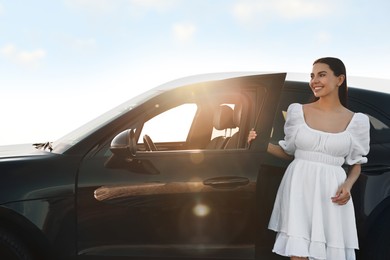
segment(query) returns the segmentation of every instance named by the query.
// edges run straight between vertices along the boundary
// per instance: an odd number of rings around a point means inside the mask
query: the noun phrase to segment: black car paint
[[[141,163],[149,160],[155,168],[172,174],[179,168],[189,176],[203,173],[201,181],[184,178],[175,182],[160,178],[158,174],[136,174],[119,168],[109,169],[101,162],[109,159],[105,152],[116,134],[125,129],[140,127],[132,123],[144,117],[152,117],[154,112],[146,109],[153,106],[145,104],[135,108],[123,116],[112,121],[67,151],[61,154],[38,150],[31,146],[5,147],[1,153],[0,225],[21,236],[34,251],[43,252],[38,257],[51,259],[53,253],[55,258],[106,256],[111,260],[113,255],[124,256],[130,253],[135,257],[144,256],[154,257],[158,256],[203,257],[199,250],[201,245],[207,245],[208,239],[216,241],[213,248],[209,247],[206,257],[264,259],[278,258],[270,253],[274,235],[266,227],[273,200],[286,163],[264,153],[270,134],[270,123],[276,112],[270,102],[277,105],[280,92],[269,87],[268,91],[272,94],[262,113],[252,113],[245,130],[259,122],[268,122],[269,126],[249,149],[240,149],[239,155],[234,151],[199,151],[194,149],[181,153],[177,151],[167,151],[152,153],[138,153],[137,158]],[[390,200],[389,195],[369,200],[364,195],[368,182],[380,175],[384,181],[389,181],[389,155],[390,145],[387,137],[373,132],[368,164],[363,167],[362,175],[354,186],[353,195],[362,252],[359,259],[366,259],[365,250],[377,234],[381,234],[377,224],[383,224],[383,216],[388,216],[390,211]],[[225,189],[206,187],[207,196],[196,197],[229,213],[224,224],[218,218],[212,219],[204,226],[189,226],[188,222],[197,222],[193,216],[183,215],[183,220],[177,222],[177,213],[187,214],[193,207],[193,194],[204,181],[213,177],[208,174],[216,170],[223,176],[235,176],[238,172],[249,181],[249,186],[235,187],[229,192]],[[373,114],[385,124],[390,126],[390,112],[385,104],[390,100],[388,95],[357,89],[350,89],[351,110]],[[272,138],[273,143],[282,137],[281,121],[277,119],[279,112],[285,110],[288,104],[294,102],[307,102],[310,93],[304,82],[286,82],[276,113]],[[162,103],[169,99],[169,91],[161,96],[154,96],[147,102]],[[205,226],[214,228],[207,230],[209,237],[193,235]],[[153,252],[150,245],[154,243],[166,243],[167,247],[161,247]],[[164,188],[167,184],[181,196],[176,196],[171,192],[164,193]],[[137,220],[126,226],[116,225],[128,221],[129,216]],[[123,246],[123,241],[131,241],[130,246]],[[248,244],[249,239],[255,243],[255,248]],[[195,243],[197,247],[189,248],[190,243]],[[262,165],[255,159],[262,157]],[[234,226],[228,225],[239,218]],[[172,250],[171,244],[180,245]],[[218,160],[224,163],[213,166]],[[201,157],[202,163],[194,164]],[[384,230],[389,233],[389,224]],[[370,204],[370,211],[364,210]],[[189,163],[194,167],[186,167]],[[145,111],[151,111],[146,116]]]

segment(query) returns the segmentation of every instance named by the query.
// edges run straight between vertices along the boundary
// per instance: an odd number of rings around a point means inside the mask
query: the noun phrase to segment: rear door
[[[137,258],[142,257],[217,258],[255,259],[256,220],[256,184],[258,172],[268,144],[274,113],[285,78],[285,74],[273,74],[251,76],[201,83],[167,92],[142,105],[142,113],[133,110],[130,122],[122,122],[113,135],[100,142],[98,148],[84,158],[79,172],[77,193],[78,253],[81,257],[97,256],[112,259],[119,257]],[[133,129],[138,142],[137,154],[123,162],[114,161],[108,147],[114,135],[129,128]],[[226,105],[232,108],[235,127],[221,132],[213,127],[214,111],[220,105]],[[207,145],[214,136],[222,133],[231,139],[225,149],[208,149]],[[249,147],[246,143],[247,134],[252,127],[258,131],[258,137]],[[142,137],[146,134],[151,137],[156,148],[150,151],[145,144]],[[177,116],[170,119],[164,116],[170,113]]]

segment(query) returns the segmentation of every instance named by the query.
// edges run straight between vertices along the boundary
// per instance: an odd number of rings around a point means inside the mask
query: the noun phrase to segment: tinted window
[[[349,107],[352,111],[361,112],[369,116],[371,125],[371,131],[370,135],[371,139],[371,145],[373,148],[373,144],[380,144],[382,145],[390,143],[390,106],[388,105],[390,102],[390,95],[388,94],[364,90],[365,89],[350,89],[349,94]]]

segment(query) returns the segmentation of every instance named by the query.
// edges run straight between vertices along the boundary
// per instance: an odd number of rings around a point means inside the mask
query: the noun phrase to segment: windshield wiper
[[[50,153],[53,149],[52,144],[52,142],[48,142],[44,143],[34,143],[33,146],[35,146],[36,149],[40,149],[44,150],[49,149]]]

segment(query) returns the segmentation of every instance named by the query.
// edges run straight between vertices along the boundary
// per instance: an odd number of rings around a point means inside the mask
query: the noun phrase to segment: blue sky
[[[194,74],[227,71],[281,71],[310,73],[312,61],[321,56],[337,56],[345,62],[349,76],[369,77],[390,79],[390,35],[388,31],[390,27],[390,2],[386,0],[294,0],[80,0],[0,0],[0,109],[1,113],[0,144],[52,141],[137,94],[167,81]],[[366,88],[378,89],[374,83]],[[390,92],[387,88],[379,88],[383,91]]]

